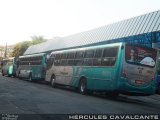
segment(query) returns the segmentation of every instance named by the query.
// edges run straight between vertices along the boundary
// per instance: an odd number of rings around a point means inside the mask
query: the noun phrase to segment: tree
[[[32,45],[34,45],[47,41],[42,37],[44,36],[33,36],[31,37],[32,39]]]
[[[27,50],[29,46],[38,44],[47,41],[42,37],[44,36],[32,36],[31,39],[33,40],[29,41],[24,41],[17,44],[15,46],[13,49],[13,51],[11,55],[13,57],[18,57],[23,55],[26,50]]]
[[[23,55],[23,54],[31,44],[31,42],[29,41],[26,41],[16,44],[14,48],[13,47],[13,51],[11,55],[13,57],[18,57],[22,55]]]

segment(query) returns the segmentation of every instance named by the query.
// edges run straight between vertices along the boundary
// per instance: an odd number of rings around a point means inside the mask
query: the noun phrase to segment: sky
[[[51,39],[55,37],[62,37],[89,30],[92,29],[116,22],[129,18],[145,14],[151,12],[155,11],[160,10],[160,0],[0,0],[0,45],[5,45],[6,43],[9,45],[15,44],[21,41],[30,40],[32,36],[42,36],[47,39]]]

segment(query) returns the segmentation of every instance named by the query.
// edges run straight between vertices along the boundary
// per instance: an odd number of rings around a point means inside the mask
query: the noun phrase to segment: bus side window
[[[54,60],[56,55],[54,54],[52,54],[49,58],[49,56],[46,58],[47,68],[48,69],[52,67]]]
[[[61,61],[60,62],[61,56],[61,54],[56,54],[54,62],[54,65],[59,66]]]
[[[68,60],[68,66],[74,66],[75,64],[74,65],[74,61],[75,60],[72,59]]]
[[[54,63],[57,67],[58,66],[60,65],[60,60],[55,60]]]
[[[75,57],[75,52],[71,52],[73,53],[68,53],[68,59],[74,59]]]
[[[47,68],[51,68],[51,67],[53,63],[53,59],[54,58],[50,57],[48,63]]]
[[[102,58],[102,66],[110,66],[110,62],[108,58]]]
[[[93,61],[93,66],[101,66],[101,62],[102,52],[104,50],[100,49],[98,49],[95,51],[95,55]]]
[[[85,58],[93,58],[94,52],[94,50],[87,50],[85,53]]]
[[[66,66],[67,64],[67,60],[66,59],[62,59],[61,61],[60,59],[60,66]]]
[[[112,47],[114,48],[108,48],[104,49],[103,56],[104,57],[116,57],[118,49],[117,47]]]
[[[84,58],[83,65],[86,66],[92,66],[93,62],[93,59],[87,59],[89,58],[85,59]]]
[[[104,49],[102,61],[102,66],[113,66],[114,65],[116,61],[117,51],[118,51],[117,47],[112,47],[114,48],[108,48]]]
[[[88,50],[86,51],[85,52],[85,56],[84,60],[83,65],[88,66],[92,66],[93,62],[94,50]]]
[[[77,66],[81,66],[83,63],[84,51],[77,51],[75,56],[74,65]]]
[[[61,59],[62,55],[63,54],[57,54],[56,57],[56,59]]]
[[[72,53],[68,53],[68,59],[67,57],[68,61],[68,65],[70,66],[74,66],[75,64],[74,57],[75,59],[75,52],[70,52]]]
[[[81,66],[83,63],[83,59],[77,59],[75,60],[74,61],[74,65],[77,66]]]
[[[67,58],[67,54],[65,53],[64,52],[61,56],[61,59],[66,59]]]
[[[76,55],[76,59],[82,59],[84,56],[84,51],[77,51]]]

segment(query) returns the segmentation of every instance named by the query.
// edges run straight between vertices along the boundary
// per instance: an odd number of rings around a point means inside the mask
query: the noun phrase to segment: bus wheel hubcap
[[[80,90],[81,88],[81,92],[84,92],[85,88],[85,85],[82,81],[81,86]]]
[[[56,79],[52,78],[52,85],[54,85],[55,80]]]
[[[32,77],[31,74],[29,79],[31,82],[32,78]]]

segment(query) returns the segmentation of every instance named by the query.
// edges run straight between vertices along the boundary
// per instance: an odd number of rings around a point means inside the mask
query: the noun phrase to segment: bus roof
[[[119,43],[115,43],[102,45],[98,45],[94,46],[86,47],[77,48],[64,50],[53,51],[51,54],[55,53],[64,52],[72,51],[79,50],[93,49],[94,49],[108,47],[121,46],[123,46],[121,45],[126,43],[121,43],[123,42]]]
[[[24,55],[31,54],[39,53],[44,52],[48,52],[60,50],[75,48],[83,46],[94,46],[95,44],[99,44],[119,42],[123,40],[123,41],[127,42],[131,42],[138,43],[135,41],[145,40],[140,42],[142,45],[142,43],[145,44],[149,42],[148,38],[137,38],[133,36],[145,35],[146,33],[157,32],[155,31],[159,32],[160,30],[160,10],[158,11],[157,11],[149,13],[135,17],[131,18],[101,27],[86,31],[71,35],[62,37],[56,37],[53,39],[43,43],[36,45],[31,46],[25,51]]]
[[[2,61],[14,59],[16,57],[10,57],[8,58],[4,58]]]
[[[42,56],[46,54],[47,53],[38,53],[40,54],[35,54],[29,55],[19,56],[19,58],[23,58],[30,57],[36,56],[34,57],[38,56]]]

